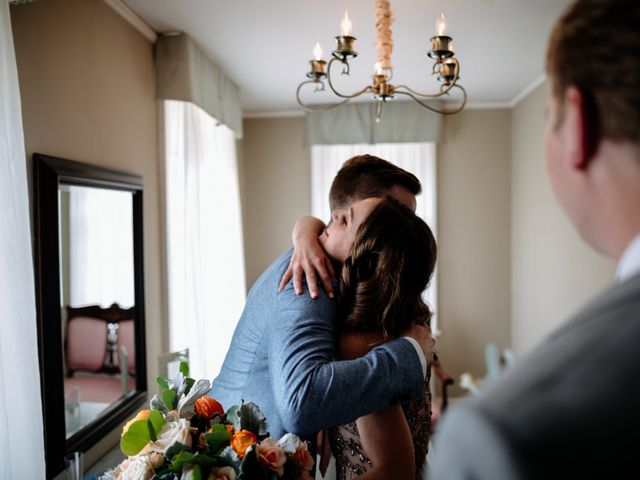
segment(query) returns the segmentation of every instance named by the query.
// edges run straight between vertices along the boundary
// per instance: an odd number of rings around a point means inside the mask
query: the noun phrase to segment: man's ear
[[[595,103],[591,95],[583,89],[577,86],[572,85],[567,88],[564,99],[565,105],[565,114],[567,117],[569,131],[567,132],[570,136],[570,156],[573,167],[580,170],[585,170],[596,153],[599,142],[599,130],[597,110]]]

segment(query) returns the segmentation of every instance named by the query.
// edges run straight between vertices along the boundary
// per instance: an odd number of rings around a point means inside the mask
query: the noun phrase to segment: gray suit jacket
[[[351,361],[333,361],[335,340],[334,324],[337,319],[336,301],[329,299],[322,290],[318,299],[312,301],[307,292],[299,296],[295,295],[291,281],[281,293],[277,293],[277,286],[290,261],[290,250],[275,261],[256,282],[249,293],[243,313],[238,323],[220,374],[213,382],[211,396],[219,400],[225,409],[244,400],[258,404],[268,417],[270,434],[278,438],[287,431],[309,438],[314,433],[325,428],[351,422],[357,418],[397,402],[421,397],[424,386],[424,378],[419,357],[411,343],[403,339],[394,340],[374,349],[363,358]]]
[[[480,397],[463,401],[449,410],[443,419],[435,438],[430,480],[540,478],[638,478],[640,447],[640,274],[626,281],[613,286],[575,317],[552,334],[536,349],[521,359]]]

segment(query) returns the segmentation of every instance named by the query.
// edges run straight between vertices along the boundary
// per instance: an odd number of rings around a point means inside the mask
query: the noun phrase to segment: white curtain
[[[34,478],[45,478],[44,444],[37,344],[35,299],[25,153],[17,73],[8,4],[5,0],[0,0],[0,328],[0,479]]]
[[[214,378],[218,374],[231,340],[235,326],[244,306],[245,294],[245,277],[242,229],[235,140],[235,134],[198,107],[188,102],[164,101],[167,258],[170,348],[174,351],[189,348],[191,374],[196,378]]]
[[[367,153],[384,159],[414,174],[420,181],[422,185],[422,194],[417,197],[417,203],[416,214],[422,218],[429,225],[437,239],[437,196],[436,143],[390,143],[368,144],[328,145],[316,145],[311,147],[311,191],[312,215],[326,221],[330,219],[329,192],[332,181],[338,171],[344,162],[353,156]],[[434,275],[430,286],[425,295],[425,299],[436,313],[437,311],[437,275]],[[431,324],[435,335],[439,334],[437,318],[435,314]]]
[[[130,192],[85,187],[69,186],[69,233],[70,281],[70,303],[74,306],[98,304],[106,308],[116,302],[123,308],[128,308],[134,305],[133,230],[133,198]]]

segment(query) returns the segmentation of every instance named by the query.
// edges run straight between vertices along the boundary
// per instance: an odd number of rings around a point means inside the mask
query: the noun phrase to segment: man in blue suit
[[[236,328],[230,348],[218,377],[214,380],[211,395],[227,408],[244,400],[257,403],[268,417],[270,434],[277,438],[289,431],[310,440],[319,430],[353,421],[357,418],[404,400],[419,398],[423,392],[426,370],[426,359],[432,347],[430,332],[427,327],[413,326],[404,337],[389,342],[372,350],[362,358],[349,361],[334,361],[335,334],[334,327],[338,313],[336,302],[324,290],[320,290],[314,300],[309,294],[297,295],[291,281],[279,292],[278,285],[290,262],[292,254],[291,249],[278,258],[257,280],[249,293],[245,308]],[[332,222],[320,238],[320,242],[331,258],[338,263],[345,260],[359,225],[380,201],[370,197],[390,194],[415,209],[415,196],[421,189],[419,181],[411,174],[379,158],[366,155],[353,158],[346,163],[338,174],[332,188]]]

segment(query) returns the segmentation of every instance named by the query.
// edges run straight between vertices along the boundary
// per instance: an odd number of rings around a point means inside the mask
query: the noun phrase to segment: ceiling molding
[[[504,109],[508,109],[512,108],[510,102],[469,102],[465,105],[464,110],[487,110]]]
[[[301,109],[294,110],[286,110],[264,111],[248,111],[243,113],[243,119],[253,119],[276,118],[301,117],[306,113]]]
[[[103,1],[137,30],[146,38],[154,44],[157,38],[157,33],[137,14],[121,0],[105,0]]]
[[[517,104],[532,92],[546,81],[546,74],[542,73],[537,77],[529,84],[509,102],[510,108],[514,108]]]

